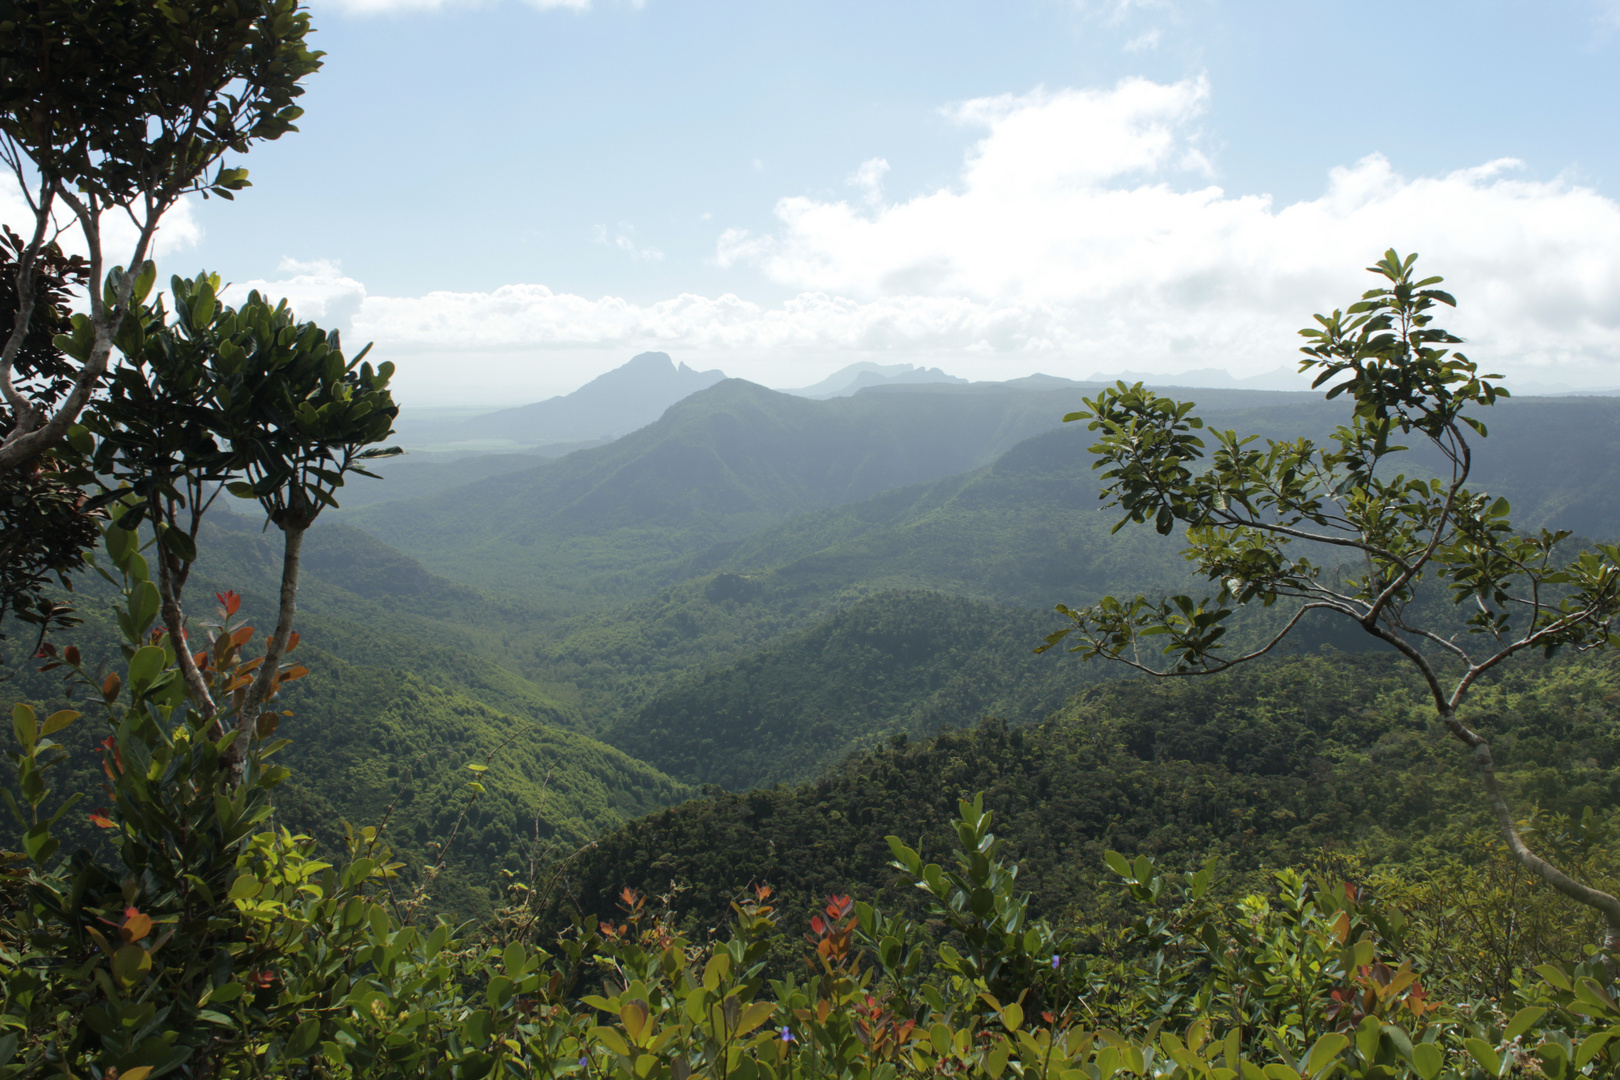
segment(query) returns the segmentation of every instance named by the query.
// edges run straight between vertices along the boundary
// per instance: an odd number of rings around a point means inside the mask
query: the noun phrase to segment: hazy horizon
[[[1210,0],[1036,0],[752,5],[725,0],[311,0],[324,69],[309,79],[300,130],[245,157],[254,185],[233,202],[189,200],[168,217],[158,245],[160,279],[209,267],[243,292],[256,286],[397,364],[401,399],[442,405],[531,402],[568,392],[647,349],[776,388],[807,387],[851,362],[910,363],[980,382],[1044,373],[1075,380],[1130,369],[1170,382],[1209,368],[1241,380],[1293,365],[1299,328],[1374,284],[1363,269],[1393,245],[1445,279],[1460,303],[1443,317],[1476,362],[1529,392],[1620,387],[1620,145],[1600,134],[1620,127],[1620,8],[1612,1],[1326,5]],[[17,221],[18,195],[3,189],[0,218]],[[1370,69],[1400,73],[1387,87],[1368,79]]]

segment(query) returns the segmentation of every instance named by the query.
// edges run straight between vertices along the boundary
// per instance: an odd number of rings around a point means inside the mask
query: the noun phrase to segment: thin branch
[[[1302,606],[1276,635],[1262,647],[1240,656],[1216,662],[1216,666],[1167,671],[1158,670],[1134,660],[1126,659],[1123,655],[1111,653],[1098,653],[1157,678],[1179,677],[1216,674],[1230,668],[1265,655],[1283,640],[1304,615],[1311,610],[1341,610],[1335,605],[1324,602],[1314,602]],[[1134,645],[1139,639],[1134,635],[1132,641]]]

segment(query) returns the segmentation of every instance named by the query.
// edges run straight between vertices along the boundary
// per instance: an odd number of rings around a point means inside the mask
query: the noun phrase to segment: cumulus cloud
[[[1445,323],[1469,340],[1468,353],[1488,369],[1533,382],[1620,384],[1620,204],[1565,178],[1535,179],[1509,158],[1438,176],[1407,176],[1375,151],[1330,171],[1319,196],[1281,206],[1265,194],[1228,192],[1219,186],[1200,131],[1212,88],[1195,77],[1170,84],[1130,78],[1110,88],[1045,90],[964,101],[945,113],[970,133],[960,172],[950,185],[897,199],[883,190],[889,161],[874,157],[851,170],[849,198],[784,197],[775,205],[775,227],[759,233],[727,228],[717,240],[715,263],[763,275],[793,299],[766,305],[735,295],[681,295],[654,303],[579,296],[537,284],[515,284],[489,292],[435,292],[416,297],[377,297],[329,264],[289,264],[284,285],[321,304],[351,304],[353,332],[395,352],[485,358],[457,369],[472,381],[497,357],[524,357],[529,369],[566,368],[574,385],[648,347],[776,385],[795,385],[855,359],[924,362],[973,378],[1007,378],[1039,370],[1075,377],[1128,369],[1166,374],[1219,367],[1243,377],[1273,370],[1295,358],[1296,331],[1315,312],[1342,306],[1372,284],[1363,269],[1389,247],[1423,253],[1425,270],[1444,274],[1463,305]],[[624,227],[598,236],[636,258],[656,258]]]
[[[1360,269],[1388,246],[1423,252],[1429,269],[1445,274],[1466,305],[1454,322],[1474,340],[1482,361],[1497,366],[1608,366],[1619,360],[1614,333],[1620,321],[1620,205],[1567,179],[1528,180],[1518,162],[1504,159],[1442,176],[1407,178],[1376,152],[1331,171],[1322,196],[1279,207],[1266,195],[1233,194],[1199,181],[1212,167],[1200,149],[1198,121],[1211,91],[1201,78],[1167,85],[1130,78],[1108,90],[1067,90],[971,100],[949,111],[957,121],[983,130],[954,185],[875,207],[795,196],[778,201],[778,229],[760,237],[733,229],[721,236],[716,253],[722,265],[750,264],[778,283],[864,299],[900,295],[953,296],[999,305],[1042,305],[1055,319],[1047,338],[1098,365],[1112,355],[1162,370],[1213,364],[1251,371],[1273,368],[1305,315],[1345,301],[1366,285]]]
[[[228,304],[240,304],[254,289],[273,302],[286,298],[299,319],[317,322],[329,329],[338,329],[347,333],[366,299],[366,290],[361,282],[343,273],[338,262],[333,260],[300,261],[289,257],[282,257],[278,269],[281,276],[273,280],[259,279],[230,283],[221,296]]]
[[[642,306],[614,296],[591,299],[535,285],[511,285],[486,293],[435,292],[416,298],[368,297],[354,323],[354,332],[396,347],[441,350],[461,348],[488,351],[543,345],[567,348],[612,346],[619,350],[655,346],[705,350],[804,348],[867,351],[919,347],[958,350],[1048,352],[1056,345],[1042,337],[1051,314],[1036,307],[990,304],[960,298],[904,296],[861,302],[820,293],[806,293],[771,308],[729,294],[714,298],[688,294]]]
[[[195,216],[193,197],[183,197],[165,214],[151,245],[149,257],[156,261],[194,246],[202,239],[203,231]],[[121,211],[104,214],[102,222],[102,249],[109,266],[126,264],[133,252],[138,235],[137,229]],[[34,215],[22,193],[12,184],[0,184],[0,220],[24,237],[31,236],[34,226]],[[87,253],[82,234],[71,214],[58,207],[55,224],[60,230],[57,240],[67,253],[82,255]]]

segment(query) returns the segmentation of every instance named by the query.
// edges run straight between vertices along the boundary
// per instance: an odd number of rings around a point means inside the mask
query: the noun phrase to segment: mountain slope
[[[665,352],[648,352],[635,356],[625,364],[594,379],[576,391],[536,403],[500,410],[461,423],[459,434],[465,440],[503,439],[528,446],[620,436],[653,422],[673,404],[726,378],[720,370],[696,371],[683,363],[677,366]]]
[[[958,473],[979,466],[1030,435],[1055,425],[1074,395],[1004,391],[991,395],[872,395],[810,402],[738,380],[728,380],[672,406],[658,422],[608,445],[575,452],[561,460],[422,500],[363,507],[343,519],[410,553],[435,572],[489,588],[578,605],[641,594],[687,574],[686,560],[714,543],[735,540],[809,510],[865,499],[883,490]]]
[[[1051,620],[1040,614],[931,593],[896,591],[869,597],[804,631],[785,636],[730,665],[685,677],[603,735],[604,740],[687,782],[717,784],[732,790],[809,778],[855,750],[886,739],[928,735],[945,726],[964,726],[992,714],[1020,723],[1042,717],[1072,693],[1077,672],[1031,652]]]
[[[288,686],[277,705],[290,711],[277,733],[293,740],[281,754],[294,776],[278,795],[278,821],[337,845],[343,821],[357,825],[389,823],[388,839],[416,875],[435,858],[430,845],[448,840],[468,799],[466,763],[487,761],[486,795],[471,806],[434,888],[435,909],[470,917],[486,913],[500,900],[497,870],[525,866],[535,839],[569,852],[615,824],[689,796],[692,789],[617,749],[578,733],[578,709],[494,659],[501,651],[489,645],[510,612],[467,588],[431,576],[417,564],[364,533],[323,523],[307,534],[297,625],[301,640],[296,656],[311,674]],[[244,615],[261,628],[272,625],[279,569],[279,534],[266,535],[245,519],[217,513],[200,538],[201,556],[187,595],[193,625],[213,618],[211,593],[231,589],[242,594]],[[118,666],[109,588],[95,579],[81,580],[76,604],[87,621],[57,639],[80,645],[92,664]],[[65,788],[98,791],[97,724],[82,722],[68,733],[73,758],[61,775]],[[22,699],[48,705],[62,700],[63,686],[53,677],[27,672],[0,686],[0,706]],[[87,826],[73,839],[95,843]]]

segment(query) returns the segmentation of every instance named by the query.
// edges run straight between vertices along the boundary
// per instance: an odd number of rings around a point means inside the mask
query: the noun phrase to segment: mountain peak
[[[867,361],[850,364],[818,383],[807,387],[781,391],[796,396],[823,399],[852,395],[867,387],[902,384],[935,383],[965,384],[968,380],[946,374],[940,368],[925,368],[906,363],[885,365]]]
[[[671,405],[726,378],[721,370],[697,371],[683,363],[678,366],[667,353],[650,351],[633,356],[627,363],[602,374],[571,393],[477,417],[464,425],[470,438],[504,439],[529,446],[620,436],[657,420]]]

